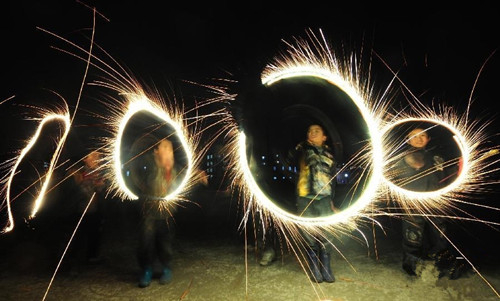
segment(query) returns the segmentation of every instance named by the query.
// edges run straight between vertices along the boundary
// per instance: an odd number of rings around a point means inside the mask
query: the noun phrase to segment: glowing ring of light
[[[396,126],[408,122],[427,122],[443,126],[451,132],[456,143],[463,157],[463,163],[461,171],[453,182],[446,186],[440,189],[428,192],[418,192],[405,189],[398,186],[385,177],[384,173],[381,174],[384,182],[389,188],[393,192],[399,195],[403,195],[408,198],[425,201],[426,200],[435,199],[459,188],[464,181],[469,169],[470,153],[467,141],[460,131],[445,121],[434,118],[425,118],[411,117],[402,119],[388,125],[382,129],[382,137]]]
[[[29,218],[34,218],[43,202],[43,199],[47,190],[55,165],[58,159],[66,138],[69,132],[71,125],[70,117],[67,112],[63,114],[49,114],[42,119],[35,133],[29,141],[26,147],[20,153],[10,173],[10,175],[7,181],[6,192],[6,198],[8,217],[8,224],[3,230],[3,232],[10,232],[14,227],[14,222],[10,204],[11,200],[10,193],[12,182],[18,167],[21,162],[37,141],[45,124],[55,120],[59,120],[63,122],[65,127],[64,132],[59,141],[52,158],[43,184],[35,201]]]
[[[134,200],[139,198],[127,187],[122,174],[121,153],[121,142],[125,128],[131,117],[140,112],[147,112],[166,122],[173,127],[185,151],[186,151],[188,164],[187,171],[181,183],[177,186],[175,190],[160,198],[161,199],[166,201],[174,199],[185,189],[186,185],[189,181],[190,175],[192,174],[193,162],[192,150],[185,136],[184,129],[181,122],[174,117],[166,113],[162,107],[154,103],[145,96],[143,95],[133,95],[130,99],[126,112],[121,119],[119,123],[114,146],[113,161],[114,159],[114,171],[116,184],[124,195],[128,198]]]
[[[372,164],[372,174],[368,181],[368,183],[360,196],[352,205],[340,212],[324,217],[301,217],[290,213],[280,208],[262,192],[255,180],[250,170],[246,156],[246,138],[244,133],[240,131],[239,140],[239,162],[243,175],[244,180],[249,190],[253,192],[256,199],[264,208],[271,211],[280,218],[293,221],[298,224],[309,225],[330,225],[340,223],[347,223],[354,217],[358,216],[361,211],[376,197],[379,186],[380,175],[382,172],[382,155],[381,136],[378,131],[379,126],[369,109],[365,104],[366,102],[353,85],[347,81],[339,74],[328,69],[307,65],[302,66],[288,67],[273,73],[266,74],[262,79],[262,83],[268,86],[282,79],[310,76],[323,79],[339,88],[348,95],[357,107],[367,125],[371,141]]]

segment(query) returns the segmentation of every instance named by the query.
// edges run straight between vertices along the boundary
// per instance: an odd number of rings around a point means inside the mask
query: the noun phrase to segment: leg
[[[308,268],[311,274],[310,279],[315,282],[320,283],[323,281],[323,277],[320,268],[320,264],[319,260],[318,251],[312,248],[308,247],[307,249],[306,247],[306,255],[308,263]]]
[[[318,215],[314,214],[314,213],[316,209],[315,208],[313,204],[315,202],[308,198],[302,197],[298,197],[297,200],[297,209],[298,214],[302,214],[302,217],[315,217]],[[308,246],[311,248],[315,248],[316,247],[318,242],[316,238],[314,236],[313,237],[309,231],[305,231],[300,228],[299,229],[300,233],[306,244]]]
[[[86,218],[88,218],[87,241],[87,249],[86,260],[91,263],[98,262],[99,260],[100,250],[102,231],[102,221],[100,213],[93,213]]]
[[[310,273],[311,280],[320,283],[324,280],[320,270],[319,253],[319,242],[308,230],[303,230],[299,228],[301,235],[304,240],[306,247],[306,256]],[[301,197],[298,197],[297,201],[297,205],[298,213],[305,217],[313,217],[318,216],[314,214],[315,209],[313,203],[315,202],[310,199]]]
[[[333,273],[331,269],[330,256],[330,255],[325,246],[321,246],[319,253],[320,265],[320,270],[324,281],[327,282],[331,283],[335,282],[335,278]]]
[[[433,258],[437,255],[449,249],[449,244],[445,236],[447,235],[447,229],[444,219],[434,218],[430,220],[433,222],[428,222],[429,240],[430,244],[430,248],[428,252],[429,257]]]
[[[433,218],[431,224],[429,221],[429,233],[430,245],[429,256],[435,260],[435,263],[440,272],[440,276],[448,274],[451,280],[457,279],[461,276],[465,269],[465,260],[457,260],[457,256],[456,252],[453,252],[446,237],[448,234],[447,228],[444,220],[440,218]]]
[[[87,225],[85,220],[83,220],[81,225],[80,225],[71,241],[66,254],[65,262],[67,263],[68,271],[71,276],[76,276],[80,273],[81,267],[81,263],[83,259],[83,250],[85,250],[86,244]],[[71,218],[67,219],[66,225],[70,225],[65,231],[64,244],[60,247],[63,249],[65,248],[74,230],[74,228],[78,222],[79,216],[76,215]]]
[[[421,217],[408,216],[408,217],[402,220],[403,242],[403,260],[402,267],[408,274],[412,275],[416,275],[416,266],[418,261],[422,259],[422,254],[423,238],[425,226],[425,219]]]
[[[331,269],[331,265],[330,260],[331,259],[330,254],[327,249],[328,243],[325,238],[317,238],[321,242],[319,246],[319,250],[320,270],[324,281],[330,283],[335,282],[335,278]],[[315,209],[319,212],[319,216],[327,216],[333,213],[331,207],[331,197],[326,197],[328,198],[323,198],[315,201]]]
[[[271,264],[276,260],[276,251],[275,247],[276,241],[276,233],[274,229],[271,224],[263,225],[265,224],[259,224],[260,233],[258,234],[261,239],[260,247],[262,255],[261,259],[259,263],[262,266],[267,266]],[[265,229],[262,229],[263,226]],[[265,235],[263,232],[265,231]]]
[[[172,256],[172,241],[174,234],[173,224],[168,222],[164,219],[159,219],[155,221],[157,231],[155,239],[156,239],[156,246],[159,260],[162,266],[162,273],[160,277],[160,284],[165,284],[171,281],[172,277],[172,272],[170,267],[170,263]]]
[[[139,265],[141,269],[141,275],[139,283],[139,287],[143,288],[149,286],[152,280],[154,257],[155,244],[154,240],[155,232],[155,228],[154,219],[148,216],[142,218],[140,226],[139,240],[139,244],[137,253],[137,257]]]

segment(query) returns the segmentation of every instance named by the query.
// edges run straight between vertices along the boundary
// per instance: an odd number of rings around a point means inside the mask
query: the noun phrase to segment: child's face
[[[308,130],[307,134],[307,138],[308,142],[312,144],[312,145],[319,146],[323,145],[327,138],[323,131],[323,129],[318,125],[311,125]]]
[[[412,130],[408,135],[408,143],[412,146],[416,148],[422,148],[426,146],[430,140],[430,139],[427,133],[424,129],[417,128],[417,129]]]
[[[172,169],[174,164],[174,157],[173,146],[170,140],[162,140],[159,144],[157,148],[154,149],[155,156],[157,157],[157,161],[160,165],[168,170]]]

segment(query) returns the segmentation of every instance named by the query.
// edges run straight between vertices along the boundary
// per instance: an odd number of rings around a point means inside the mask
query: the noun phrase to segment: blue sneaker
[[[142,288],[148,287],[151,284],[152,278],[153,273],[152,268],[146,268],[143,272],[140,278],[138,286]]]
[[[159,282],[162,285],[166,284],[170,282],[172,278],[172,273],[171,269],[168,268],[164,268],[162,271],[162,273]]]

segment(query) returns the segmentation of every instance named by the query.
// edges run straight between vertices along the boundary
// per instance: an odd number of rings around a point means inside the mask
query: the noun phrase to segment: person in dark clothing
[[[139,287],[144,288],[149,286],[152,280],[154,265],[157,258],[160,263],[161,269],[160,284],[165,284],[171,281],[172,277],[171,263],[172,255],[172,242],[175,236],[173,215],[177,209],[173,202],[168,201],[170,194],[175,192],[182,180],[183,175],[175,163],[173,142],[165,138],[161,139],[148,135],[136,141],[131,148],[131,152],[135,158],[131,164],[131,175],[132,181],[138,193],[138,199],[140,211],[139,243],[137,250],[137,258],[141,271]],[[205,172],[201,172],[200,180],[207,186],[208,182]]]
[[[99,152],[94,150],[84,157],[82,167],[74,166],[69,170],[69,174],[72,175],[71,192],[76,203],[71,203],[70,213],[67,218],[68,222],[66,226],[74,228],[82,217],[82,221],[68,250],[68,261],[70,265],[70,273],[77,274],[82,262],[89,264],[99,263],[102,259],[100,255],[105,206],[105,191],[107,184],[105,179],[99,167],[101,156]],[[73,231],[66,231],[68,236]]]
[[[449,268],[450,278],[455,279],[459,277],[459,268],[456,263],[455,257],[450,250],[448,241],[445,237],[447,234],[447,226],[443,218],[412,215],[410,212],[402,221],[403,244],[402,242],[403,254],[402,268],[410,275],[416,275],[417,262],[427,259],[433,259],[443,274]],[[427,146],[431,138],[425,129],[418,127],[408,132],[407,139],[410,148],[398,162],[394,165],[394,183],[402,188],[412,191],[419,192],[424,192],[435,191],[441,188],[446,184],[441,180],[445,178],[443,165],[444,161],[442,157]]]
[[[166,139],[159,140],[153,137],[146,137],[135,142],[131,149],[133,154],[142,154],[132,161],[131,178],[138,191],[138,199],[140,211],[139,243],[137,251],[137,258],[141,271],[139,286],[143,288],[150,285],[153,275],[153,268],[156,258],[160,261],[162,268],[160,284],[166,284],[171,280],[172,274],[170,263],[172,255],[172,249],[171,245],[174,234],[173,223],[173,206],[168,206],[168,202],[163,199],[178,186],[178,175],[175,167],[174,154],[172,142]]]
[[[307,133],[307,139],[296,146],[291,155],[298,164],[298,180],[296,186],[297,200],[297,215],[304,217],[321,217],[333,214],[336,210],[333,201],[336,183],[335,177],[336,171],[336,161],[328,145],[325,143],[327,138],[322,127],[316,123],[309,126]],[[300,231],[306,243],[306,255],[312,275],[311,276],[312,280],[316,282],[334,282],[335,278],[331,270],[330,261],[330,255],[326,250],[327,243],[323,237],[316,237],[312,235],[307,231]]]

